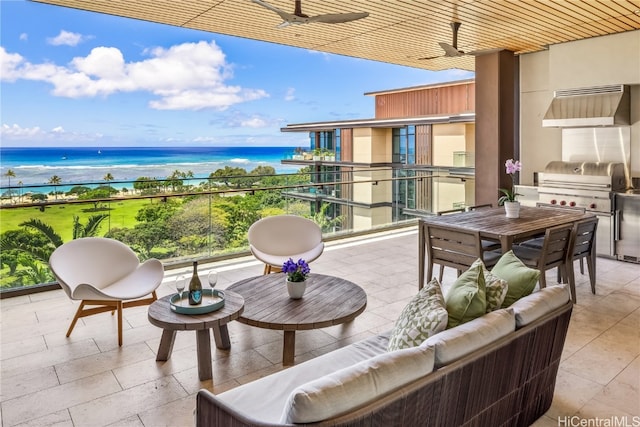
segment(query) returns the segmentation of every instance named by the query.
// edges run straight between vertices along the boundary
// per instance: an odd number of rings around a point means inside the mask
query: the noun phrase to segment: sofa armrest
[[[245,414],[237,411],[225,403],[214,394],[205,389],[201,389],[196,396],[195,425],[199,427],[223,426],[246,427],[271,427],[294,426],[291,424],[280,424],[266,423],[249,417]]]

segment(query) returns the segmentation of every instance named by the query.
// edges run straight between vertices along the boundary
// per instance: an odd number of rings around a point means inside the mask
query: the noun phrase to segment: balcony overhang
[[[475,113],[460,113],[462,114],[449,115],[427,116],[403,118],[385,119],[363,119],[339,121],[290,124],[280,130],[284,132],[330,131],[339,128],[388,128],[401,127],[409,125],[422,125],[448,123],[470,123],[475,122]]]

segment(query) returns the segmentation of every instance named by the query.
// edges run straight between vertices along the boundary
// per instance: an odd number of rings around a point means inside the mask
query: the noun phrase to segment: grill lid
[[[545,168],[545,173],[563,174],[572,175],[605,176],[611,177],[617,174],[624,176],[624,167],[623,163],[611,162],[577,162],[551,161]]]
[[[543,173],[540,174],[540,186],[575,188],[581,187],[600,188],[607,191],[623,191],[628,188],[625,171],[624,164],[616,162],[576,162],[552,161],[547,164]]]

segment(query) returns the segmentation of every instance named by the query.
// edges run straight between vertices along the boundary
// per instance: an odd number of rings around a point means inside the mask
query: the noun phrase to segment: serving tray
[[[183,292],[183,297],[181,300],[179,294],[173,295],[170,299],[170,305],[171,311],[178,313],[191,315],[209,313],[221,309],[225,304],[224,292],[219,290],[211,289],[202,289],[202,302],[198,305],[188,305],[188,292]]]

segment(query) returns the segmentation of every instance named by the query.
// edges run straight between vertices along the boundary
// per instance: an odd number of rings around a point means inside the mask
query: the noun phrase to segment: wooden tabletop
[[[209,313],[194,315],[189,315],[173,312],[170,308],[170,299],[172,295],[168,295],[159,299],[150,305],[148,312],[148,318],[151,324],[166,330],[200,330],[222,325],[239,318],[243,311],[245,302],[242,296],[232,291],[225,291],[225,305],[220,309]]]
[[[565,208],[535,207],[521,206],[519,218],[507,218],[503,207],[480,209],[448,215],[436,216],[423,218],[419,222],[419,257],[418,282],[421,287],[424,283],[424,268],[426,248],[425,224],[443,225],[473,231],[478,231],[482,239],[500,242],[502,254],[508,252],[514,244],[544,234],[548,228],[572,223],[594,216],[590,213],[585,213],[580,210]]]
[[[563,208],[531,207],[521,206],[519,218],[507,218],[503,207],[477,210],[450,215],[436,216],[422,219],[420,223],[445,224],[453,227],[480,232],[481,237],[502,242],[503,253],[509,250],[512,243],[524,240],[536,235],[542,234],[549,228],[556,226],[573,223],[579,220],[591,217],[592,213],[584,213],[579,210]]]
[[[263,328],[288,331],[317,329],[351,321],[365,310],[367,301],[366,293],[362,288],[351,282],[341,278],[318,274],[311,274],[307,282],[306,292],[302,298],[295,300],[290,298],[287,291],[284,274],[276,273],[246,279],[232,285],[227,289],[238,293],[245,298],[245,309],[238,320],[243,323]]]

